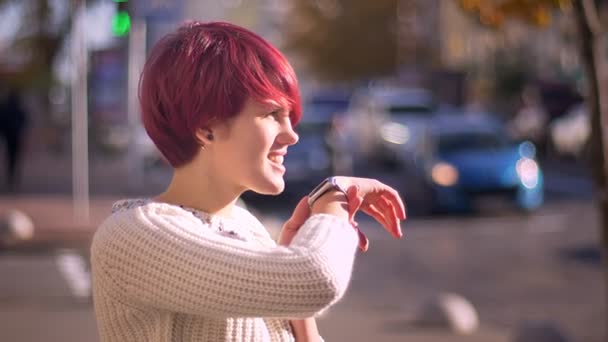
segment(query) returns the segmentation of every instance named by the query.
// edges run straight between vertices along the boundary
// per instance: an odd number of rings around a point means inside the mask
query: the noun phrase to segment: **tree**
[[[378,0],[374,1],[362,0],[343,0],[321,1],[295,0],[289,13],[286,28],[286,49],[297,52],[303,57],[306,64],[321,79],[327,81],[352,81],[393,74],[400,66],[415,62],[408,58],[414,50],[419,54],[429,53],[428,45],[424,44],[414,36],[410,21],[416,10],[416,0]]]
[[[484,0],[458,0],[461,8],[467,12],[475,14],[479,21],[484,25],[496,28],[500,28],[507,19],[518,19],[539,27],[547,27],[551,22],[551,16],[552,10],[556,8],[565,10],[571,7],[573,0],[492,0],[488,1]]]
[[[499,29],[507,19],[518,19],[539,27],[545,27],[551,24],[551,15],[554,10],[558,9],[563,11],[572,9],[576,18],[580,43],[579,49],[586,73],[587,87],[587,104],[591,114],[591,159],[593,173],[597,191],[597,201],[601,219],[601,242],[604,260],[608,259],[608,156],[608,131],[603,130],[608,124],[608,84],[606,79],[607,63],[605,54],[606,48],[604,41],[607,30],[606,25],[600,21],[599,10],[600,6],[606,6],[608,1],[592,0],[458,0],[461,8],[467,12],[473,14],[482,24]],[[605,280],[608,290],[608,267],[605,271]],[[608,327],[608,318],[605,325]],[[604,262],[606,268],[608,263]]]
[[[64,38],[70,30],[70,16],[53,16],[49,0],[37,0],[21,4],[24,10],[23,18],[19,21],[20,26],[10,48],[12,53],[16,53],[25,57],[19,66],[10,70],[0,70],[0,74],[11,84],[21,87],[32,87],[46,89],[53,83],[52,68],[53,63],[62,46]],[[16,4],[19,2],[8,0],[0,0],[0,8],[12,4]]]

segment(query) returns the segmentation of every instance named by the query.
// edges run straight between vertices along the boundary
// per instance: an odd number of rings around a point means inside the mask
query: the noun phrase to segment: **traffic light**
[[[129,32],[131,27],[131,17],[129,13],[129,4],[128,0],[113,0],[116,4],[116,12],[112,19],[112,32],[115,36],[120,37],[126,36]]]

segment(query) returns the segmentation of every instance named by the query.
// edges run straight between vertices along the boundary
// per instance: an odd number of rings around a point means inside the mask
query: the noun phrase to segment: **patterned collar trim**
[[[120,200],[114,203],[112,207],[112,213],[120,212],[120,211],[132,209],[138,207],[152,203],[159,203],[176,207],[178,207],[190,213],[194,216],[199,219],[203,222],[217,228],[221,233],[225,230],[223,222],[224,218],[214,215],[212,215],[203,211],[182,205],[177,205],[166,203],[153,201],[151,198],[138,198],[136,199],[128,199]],[[233,231],[229,231],[232,233],[237,234]]]

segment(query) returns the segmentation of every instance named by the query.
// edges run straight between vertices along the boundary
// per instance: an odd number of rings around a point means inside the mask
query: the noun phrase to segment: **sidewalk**
[[[89,241],[98,225],[109,215],[114,198],[105,197],[92,199],[90,203],[90,216],[88,221],[79,219],[75,214],[73,200],[68,195],[21,195],[17,196],[0,196],[0,217],[4,217],[10,210],[18,210],[24,213],[32,220],[34,227],[34,234],[31,240],[19,241],[19,247],[28,247],[52,245],[80,245]]]
[[[42,245],[54,243],[69,244],[86,242],[90,239],[96,228],[110,213],[112,203],[120,198],[146,196],[160,191],[169,179],[170,173],[168,168],[159,168],[141,173],[142,177],[129,176],[129,161],[126,153],[113,153],[95,151],[93,146],[89,155],[89,182],[90,210],[89,220],[78,219],[84,213],[76,213],[72,197],[72,162],[70,146],[66,145],[61,148],[50,147],[45,138],[44,128],[39,127],[31,129],[24,150],[21,172],[21,179],[15,193],[7,192],[4,183],[4,168],[0,167],[0,219],[10,210],[20,210],[34,222],[34,236],[30,241],[22,241],[22,245]]]
[[[558,207],[530,216],[513,215],[494,218],[445,218],[441,220],[411,220],[408,224],[407,240],[397,244],[380,230],[369,231],[373,246],[366,256],[358,259],[352,284],[344,300],[318,322],[327,341],[509,342],[516,323],[522,317],[558,319],[572,331],[598,330],[599,323],[586,328],[587,322],[597,322],[600,315],[591,302],[601,302],[601,278],[598,266],[581,265],[558,256],[576,247],[595,246],[596,218],[586,204],[563,203]],[[128,159],[92,153],[90,165],[91,207],[88,222],[76,220],[71,195],[71,160],[68,153],[50,154],[40,147],[38,151],[30,151],[25,160],[22,185],[18,194],[11,196],[0,191],[0,216],[12,209],[19,209],[32,219],[35,228],[33,238],[22,243],[19,248],[3,252],[0,259],[0,272],[7,281],[0,283],[0,340],[23,341],[98,341],[91,303],[75,301],[56,261],[61,249],[73,247],[86,263],[89,242],[96,228],[110,212],[111,204],[119,198],[146,196],[161,191],[170,174],[162,169],[150,170],[143,179],[128,179]],[[403,318],[415,309],[417,302],[437,290],[453,290],[471,297],[482,315],[481,328],[475,335],[461,336],[446,330],[408,326]],[[278,217],[262,218],[268,226],[279,226],[281,221]],[[42,329],[30,329],[33,322]]]

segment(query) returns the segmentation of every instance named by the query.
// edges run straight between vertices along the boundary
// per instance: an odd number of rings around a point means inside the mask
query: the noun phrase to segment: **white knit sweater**
[[[311,216],[300,229],[289,247],[277,246],[260,222],[243,208],[235,207],[231,218],[223,218],[180,206],[146,200],[127,200],[115,203],[112,215],[104,221],[95,234],[91,250],[94,304],[101,341],[106,342],[144,341],[148,342],[195,341],[295,341],[287,319],[313,317],[339,300],[344,294],[350,280],[357,243],[357,234],[347,221],[331,215],[319,214]]]

